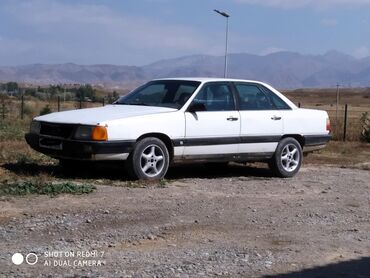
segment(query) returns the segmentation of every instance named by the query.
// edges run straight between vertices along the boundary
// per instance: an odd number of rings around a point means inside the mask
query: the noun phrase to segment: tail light
[[[330,119],[328,117],[326,120],[326,129],[328,132],[332,132],[331,131]]]

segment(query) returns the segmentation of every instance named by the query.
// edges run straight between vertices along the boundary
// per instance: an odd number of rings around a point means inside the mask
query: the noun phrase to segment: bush
[[[30,105],[24,104],[23,111],[24,114],[28,116],[30,116],[34,115],[34,113],[33,109]]]
[[[14,141],[23,140],[24,138],[24,134],[26,131],[28,127],[28,123],[20,121],[4,120],[6,121],[0,121],[0,141],[10,140]]]
[[[40,112],[40,115],[43,115],[48,114],[52,112],[50,107],[48,106],[50,105],[47,105],[43,107]]]
[[[93,185],[85,184],[80,185],[70,182],[54,183],[50,182],[34,181],[30,180],[32,181],[14,182],[10,183],[0,184],[0,195],[24,195],[33,194],[50,195],[54,196],[55,195],[64,193],[73,194],[85,194],[90,193],[97,188]]]
[[[366,113],[363,113],[360,120],[362,128],[361,137],[362,140],[366,142],[370,143],[370,120],[368,112],[364,112]]]

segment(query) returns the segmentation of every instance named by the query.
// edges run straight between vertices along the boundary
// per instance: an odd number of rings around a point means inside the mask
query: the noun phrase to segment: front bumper
[[[52,157],[69,159],[92,160],[105,160],[126,159],[128,155],[133,149],[135,141],[96,141],[82,141],[39,135],[40,134],[26,133],[25,138],[30,147],[37,151]]]

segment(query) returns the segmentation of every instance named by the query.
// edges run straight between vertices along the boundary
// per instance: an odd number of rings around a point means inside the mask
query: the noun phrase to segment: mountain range
[[[335,51],[330,51],[322,55],[307,55],[284,51],[262,56],[242,53],[228,55],[228,77],[245,79],[260,80],[279,88],[287,89],[291,88],[324,87],[333,87],[338,83],[344,87],[370,87],[370,57],[360,59]],[[223,77],[224,56],[193,55],[178,58],[163,60],[143,66],[109,65],[105,64],[97,65],[79,65],[71,63],[61,64],[34,64],[19,66],[0,67],[0,82],[12,81],[37,84],[65,84],[86,83],[107,86],[130,87],[154,78],[171,77]]]

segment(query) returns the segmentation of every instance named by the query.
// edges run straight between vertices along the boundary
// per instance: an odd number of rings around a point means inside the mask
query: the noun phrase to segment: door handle
[[[226,119],[229,121],[236,121],[239,119],[237,117],[233,117],[231,116]]]
[[[277,116],[273,115],[275,116],[271,117],[272,120],[281,120],[282,117]]]

